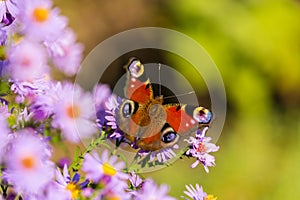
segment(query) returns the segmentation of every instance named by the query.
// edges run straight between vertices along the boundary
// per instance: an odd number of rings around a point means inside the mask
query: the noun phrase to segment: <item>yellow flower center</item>
[[[66,110],[67,110],[67,115],[71,118],[78,118],[80,115],[80,110],[78,106],[76,105],[71,105],[69,106],[68,106]]]
[[[41,23],[47,21],[47,20],[49,17],[49,11],[45,8],[36,8],[33,12],[33,16],[36,21]]]
[[[207,195],[204,200],[217,200],[217,197],[215,197],[212,195]]]
[[[118,196],[107,196],[109,197],[104,197],[105,200],[120,200],[122,199]]]
[[[80,191],[76,185],[73,183],[71,182],[67,184],[66,189],[70,191],[73,199],[78,198],[80,193]]]
[[[108,163],[104,163],[102,167],[104,174],[111,176],[114,176],[115,175],[117,171]]]
[[[21,161],[23,167],[28,170],[33,169],[35,165],[35,161],[34,157],[30,156],[26,156],[28,157],[24,157]]]

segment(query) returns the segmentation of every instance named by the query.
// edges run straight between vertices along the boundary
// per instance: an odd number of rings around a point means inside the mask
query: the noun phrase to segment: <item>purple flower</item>
[[[68,157],[64,157],[60,159],[59,158],[58,165],[60,168],[63,168],[66,164],[68,167],[71,163],[70,159]]]
[[[49,160],[50,152],[48,147],[44,141],[43,141],[33,133],[26,129],[16,132],[16,137],[10,141],[10,147],[5,158],[5,161],[7,168],[4,172],[3,177],[11,184],[12,184],[17,192],[22,192],[22,194],[38,194],[45,189],[46,185],[51,181],[54,174],[53,163]]]
[[[217,198],[212,195],[208,195],[203,191],[202,186],[199,186],[199,184],[196,184],[196,188],[190,184],[191,185],[186,185],[186,188],[187,190],[183,192],[189,197],[185,197],[183,196],[181,197],[185,199],[186,200],[216,200]]]
[[[178,145],[176,144],[172,147],[170,147],[164,148],[158,151],[152,151],[150,157],[150,162],[152,162],[156,160],[161,163],[164,163],[171,159],[176,157],[176,153],[172,150],[177,149],[178,149]]]
[[[106,121],[105,117],[106,115],[106,109],[107,109],[105,105],[106,102],[111,95],[111,91],[108,85],[104,84],[99,84],[95,86],[93,90],[93,95],[94,99],[95,107],[97,114],[97,124],[100,129],[105,125]]]
[[[3,0],[5,1],[0,1],[0,21],[3,26],[7,26],[11,24],[14,20],[19,11],[17,7],[17,2],[16,4],[15,0]]]
[[[7,73],[6,71],[7,69],[8,61],[6,60],[4,61],[0,60],[0,78],[5,77]],[[1,37],[0,39],[1,41]]]
[[[114,95],[109,96],[100,106],[100,104],[96,104],[96,105],[99,109],[97,112],[97,124],[100,129],[104,128],[102,127],[104,126],[108,126],[113,130],[111,134],[110,133],[109,138],[116,138],[118,139],[122,137],[123,136],[123,132],[118,128],[118,122],[116,116],[117,111],[118,113],[119,106],[122,101],[122,99],[113,94]]]
[[[15,99],[17,103],[23,103],[25,100],[26,99],[29,103],[33,101],[36,97],[38,95],[44,93],[44,92],[49,90],[49,83],[47,77],[44,77],[31,82],[21,81],[13,81],[12,85],[11,86],[11,90],[17,95],[16,99]]]
[[[69,191],[66,190],[59,187],[57,183],[53,181],[49,184],[47,186],[45,194],[41,194],[41,197],[37,198],[37,199],[54,200],[71,200],[71,196]]]
[[[36,95],[31,104],[29,109],[33,114],[34,119],[38,120],[42,120],[46,119],[52,115],[53,113],[54,115],[54,109],[56,105],[60,98],[60,95],[62,90],[62,86],[60,82],[48,82],[48,84],[45,83],[45,88]]]
[[[196,138],[192,137],[188,138],[190,139],[184,140],[186,141],[191,145],[189,150],[186,153],[186,154],[196,158],[197,160],[191,165],[191,169],[192,168],[196,167],[199,163],[202,163],[207,173],[209,171],[208,167],[215,166],[215,160],[214,156],[210,155],[209,153],[218,151],[219,147],[212,143],[209,143],[211,139],[210,137],[206,137],[205,134],[208,129],[208,127],[206,127],[202,130],[198,130],[196,134]]]
[[[0,104],[0,116],[5,117],[5,118],[9,117],[11,113],[8,111],[8,105],[2,102]]]
[[[88,198],[92,196],[94,192],[94,189],[93,189],[89,187],[85,187],[87,188],[83,188],[81,192],[81,195],[86,198]]]
[[[142,178],[139,178],[141,177],[134,172],[131,172],[130,175],[129,180],[131,184],[134,188],[138,188],[143,182]]]
[[[139,191],[141,188],[144,182],[142,178],[137,174],[135,172],[131,172],[129,175],[130,186],[129,187],[127,190],[127,192],[131,194],[132,196],[136,196]]]
[[[139,156],[140,156],[144,158],[143,162],[154,163],[158,162],[159,163],[165,163],[169,161],[169,160],[174,158],[177,156],[174,150],[175,150],[179,148],[177,144],[174,145],[174,146],[163,148],[159,150],[155,151],[145,151],[142,149],[141,148],[138,152]],[[138,146],[134,146],[134,144],[130,145],[134,148],[139,148]],[[146,156],[151,155],[148,157]],[[146,159],[148,160],[145,160]]]
[[[13,80],[26,81],[31,82],[35,80],[43,77],[49,73],[49,68],[47,64],[47,55],[44,47],[37,43],[24,39],[20,43],[13,47],[8,50],[9,58],[9,64],[7,68],[8,72],[10,76]]]
[[[204,200],[204,199],[207,195],[203,190],[201,185],[200,187],[197,183],[195,188],[190,184],[191,185],[186,185],[186,188],[188,190],[183,192],[189,197],[191,198],[182,197],[186,200],[192,199],[193,200]]]
[[[105,111],[106,107],[105,104],[108,99],[111,95],[111,91],[109,86],[105,84],[99,84],[94,87],[93,92],[94,101],[97,113],[99,111]]]
[[[6,152],[5,148],[6,150],[6,145],[7,145],[9,141],[9,137],[8,135],[10,132],[10,128],[9,130],[5,115],[2,115],[2,113],[0,113],[1,114],[0,117],[0,151],[1,149],[0,154],[0,163],[2,160],[3,154],[4,156]]]
[[[74,85],[70,83],[64,83],[61,90],[59,94],[59,100],[55,103],[54,107],[53,126],[62,130],[62,134],[67,140],[71,142],[76,143],[80,142],[80,139],[90,137],[97,132],[97,128],[94,122],[96,115],[94,111],[92,95],[87,92],[85,93],[78,85]]]
[[[55,41],[61,34],[62,36],[63,31],[66,26],[67,22],[66,18],[59,15],[59,8],[52,9],[52,1],[48,0],[42,0],[44,1],[36,0],[31,0],[29,1],[21,1],[18,6],[20,11],[18,17],[23,31],[27,37],[34,41],[44,41],[48,42]]]
[[[127,181],[125,180],[120,181],[113,180],[110,185],[103,189],[100,193],[100,194],[97,199],[114,199],[131,200],[132,198],[132,194],[126,191],[127,187],[128,189]]]
[[[32,117],[32,113],[29,112],[26,106],[24,109],[20,110],[18,114],[17,115],[16,120],[16,124],[15,124],[11,127],[15,129],[20,129],[25,128],[25,124],[30,121],[30,120]]]
[[[7,37],[7,32],[3,30],[0,30],[0,45],[4,45],[6,43]],[[5,52],[2,52],[2,56],[1,54],[2,59],[0,60],[5,60],[2,58],[6,58]]]
[[[112,138],[120,138],[123,136],[123,132],[118,128],[118,122],[116,116],[116,114],[119,110],[119,106],[122,102],[122,100],[121,98],[116,96],[117,95],[111,95],[105,103],[106,111],[105,121],[106,119],[106,125],[110,126],[114,131],[113,132],[109,137]]]
[[[108,150],[104,150],[102,154],[101,159],[95,151],[90,154],[86,154],[84,157],[84,161],[82,167],[82,171],[86,172],[86,177],[91,180],[92,180],[97,183],[101,182],[102,183],[108,187],[110,186],[108,185],[114,185],[113,183],[121,182],[127,179],[128,175],[122,172],[121,170],[123,170],[125,166],[126,165],[122,162],[117,162],[117,157],[115,156],[109,156]]]
[[[74,33],[71,29],[67,29],[63,31],[63,32],[59,37],[59,38],[52,42],[45,43],[49,50],[54,64],[57,68],[68,76],[72,76],[76,74],[80,66],[81,60],[82,62],[83,45],[76,43],[76,37]]]
[[[153,180],[149,179],[144,182],[144,183],[141,190],[138,191],[135,195],[135,200],[151,200],[155,199],[164,200],[174,200],[176,199],[167,195],[167,194],[169,191],[169,189],[167,185],[163,184],[160,186],[156,185],[156,184]]]
[[[69,194],[69,198],[75,199],[79,197],[81,190],[86,187],[89,182],[88,180],[85,181],[79,184],[80,176],[78,173],[75,173],[72,179],[71,179],[69,174],[68,171],[67,165],[64,165],[63,171],[63,175],[58,168],[56,171],[56,174],[57,184],[59,188]]]

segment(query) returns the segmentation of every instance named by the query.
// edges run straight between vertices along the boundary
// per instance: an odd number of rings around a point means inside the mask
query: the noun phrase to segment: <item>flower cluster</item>
[[[151,179],[142,179],[128,163],[117,151],[121,144],[128,144],[123,132],[118,128],[118,121],[116,114],[122,101],[112,93],[107,85],[101,84],[96,85],[93,92],[84,91],[80,86],[69,81],[57,81],[53,72],[62,73],[69,78],[77,74],[82,57],[83,46],[77,42],[75,34],[68,26],[67,18],[61,15],[59,9],[53,6],[51,0],[29,0],[23,1],[5,0],[0,2],[0,148],[0,199],[44,199],[48,200],[57,199],[61,200],[80,199],[101,199],[136,200],[153,199],[170,200],[175,199],[168,194],[170,188],[164,184],[159,186]],[[197,131],[195,137],[188,138],[187,143],[188,148],[180,155],[188,155],[197,159],[192,168],[201,163],[207,171],[209,166],[214,166],[214,157],[208,153],[217,151],[218,147],[210,143],[210,138],[205,136],[207,128]],[[170,159],[179,156],[174,150],[179,147],[175,146],[155,151],[145,151],[138,149],[136,157],[147,158],[147,162],[157,162],[164,164]],[[189,197],[182,197],[186,199],[212,200],[216,198],[203,192],[202,187],[189,185],[184,193]],[[86,138],[92,141],[84,151],[78,149],[72,157],[64,157],[54,158],[53,152],[66,150],[66,155],[70,146],[76,145]],[[108,141],[116,141],[115,147],[110,152],[106,149]]]
[[[205,127],[205,128],[201,130],[197,130],[196,135],[196,137],[191,137],[187,140],[186,141],[190,144],[190,148],[191,149],[187,150],[186,154],[196,158],[197,160],[191,165],[191,169],[192,168],[196,167],[199,163],[203,164],[204,168],[205,168],[206,172],[210,172],[208,167],[215,166],[215,157],[209,154],[211,152],[215,152],[219,150],[219,147],[212,143],[208,143],[212,140],[211,139],[210,137],[206,137],[205,134],[209,127]]]

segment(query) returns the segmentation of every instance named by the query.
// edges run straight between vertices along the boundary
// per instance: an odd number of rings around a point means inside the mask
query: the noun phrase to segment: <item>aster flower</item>
[[[116,96],[117,95],[112,95],[108,97],[104,103],[104,106],[99,109],[97,113],[97,124],[100,129],[102,129],[104,125],[107,126],[109,126],[111,130],[113,130],[111,134],[110,132],[109,138],[116,138],[118,139],[122,137],[123,136],[123,132],[118,128],[118,122],[116,116],[116,114],[118,111],[120,103],[121,105],[122,99]],[[99,105],[98,109],[100,107]]]
[[[113,185],[111,183],[111,187],[107,188],[106,188],[100,192],[100,194],[97,199],[102,199],[107,200],[105,199],[111,200],[109,199],[124,200],[132,200],[132,194],[127,192],[126,190],[128,186],[126,181],[115,181]]]
[[[69,166],[71,163],[70,159],[68,157],[64,157],[60,159],[59,160],[57,164],[59,166],[57,167],[64,168],[65,165]]]
[[[6,43],[7,37],[7,32],[4,30],[0,29],[0,45],[2,46]],[[6,58],[6,52],[2,50],[5,50],[3,49],[2,48],[1,56],[0,58],[3,63]]]
[[[107,115],[106,110],[107,110],[106,105],[105,105],[108,99],[111,95],[111,91],[108,85],[104,84],[99,84],[95,86],[93,90],[93,94],[95,107],[97,114],[97,124],[100,130],[101,129],[102,129],[106,122],[105,116]]]
[[[81,192],[81,195],[86,198],[88,198],[92,196],[94,192],[94,191],[95,190],[90,187],[85,187],[87,188],[83,188]]]
[[[17,7],[17,2],[16,4],[15,0],[3,0],[5,1],[0,1],[0,21],[3,26],[7,26],[11,24],[14,20],[19,11]]]
[[[185,200],[193,199],[191,200],[204,200],[205,196],[207,196],[207,195],[203,190],[202,186],[200,186],[197,184],[196,183],[196,188],[190,184],[191,185],[186,185],[186,188],[188,190],[183,192],[189,197],[191,198],[183,197]]]
[[[74,32],[70,29],[65,29],[59,38],[52,42],[45,43],[49,50],[51,56],[53,60],[54,66],[64,73],[68,76],[72,76],[76,74],[79,68],[81,61],[82,61],[83,45],[76,43],[76,38]]]
[[[131,185],[133,188],[137,188],[140,187],[143,182],[143,180],[139,175],[134,172],[131,172],[129,175],[129,180],[131,184]]]
[[[113,129],[116,129],[117,127],[115,115],[117,108],[118,110],[119,104],[117,97],[114,95],[112,95],[107,98],[107,99],[103,104],[105,105],[99,108],[98,106],[97,115],[98,120],[101,120],[98,122],[102,124],[100,125],[107,125],[112,126]],[[107,124],[108,123],[110,124]]]
[[[9,136],[7,135],[11,132],[10,131],[8,127],[8,124],[7,124],[5,115],[2,115],[1,113],[0,118],[0,151],[1,149],[0,154],[0,163],[2,160],[2,156],[5,155],[6,151],[5,153],[6,146],[9,141]]]
[[[99,111],[105,111],[106,107],[105,104],[110,96],[111,96],[111,92],[110,87],[106,84],[99,84],[94,87],[93,92],[94,101],[97,113]]]
[[[177,144],[176,144],[172,147],[170,147],[164,148],[158,151],[154,151],[150,152],[150,162],[152,162],[156,160],[157,159],[159,163],[164,163],[171,159],[176,157],[176,152],[175,154],[174,149],[178,149],[179,148]]]
[[[7,103],[5,103],[1,102],[0,105],[0,115],[6,118],[8,118],[9,117],[11,113],[9,112]]]
[[[199,184],[196,184],[196,189],[193,185],[189,184],[191,185],[186,185],[186,189],[188,190],[184,191],[184,192],[188,197],[181,196],[186,200],[216,200],[217,198],[212,195],[207,195],[203,190],[202,186],[199,186]]]
[[[54,173],[53,167],[53,163],[49,161],[50,152],[48,147],[44,141],[43,141],[26,128],[24,130],[16,132],[16,137],[10,141],[10,147],[5,158],[5,162],[7,167],[3,174],[4,179],[6,179],[9,183],[13,185],[15,190],[21,194],[25,194],[32,195],[41,193],[45,188],[47,184],[51,181]]]
[[[15,46],[11,47],[8,51],[9,59],[9,64],[7,68],[8,73],[13,80],[26,81],[31,82],[35,80],[43,77],[49,73],[49,68],[47,64],[47,55],[44,47],[37,43],[24,39]]]
[[[22,26],[23,31],[27,37],[33,40],[38,41],[55,41],[62,33],[67,23],[67,19],[59,15],[59,9],[56,8],[52,9],[52,1],[48,0],[42,0],[44,1],[36,0],[31,0],[29,1],[22,1],[17,5],[20,11],[18,17]]]
[[[25,124],[30,121],[32,117],[32,113],[29,112],[26,106],[25,108],[20,111],[17,115],[16,120],[16,124],[15,124],[11,127],[15,129],[19,128],[17,129],[25,128]]]
[[[155,151],[145,151],[142,149],[140,149],[137,153],[140,158],[141,158],[138,162],[141,166],[152,165],[162,165],[167,163],[172,159],[177,157],[177,155],[175,151],[179,149],[179,147],[176,143],[174,146],[168,147]],[[137,147],[132,144],[131,146],[134,148],[140,148],[138,147]]]
[[[211,139],[210,137],[206,137],[205,134],[208,129],[208,127],[206,127],[202,130],[198,130],[196,134],[196,138],[192,137],[188,138],[190,139],[184,140],[187,142],[191,145],[189,150],[186,153],[186,154],[196,158],[197,160],[191,165],[191,169],[192,168],[196,167],[199,163],[202,163],[207,173],[209,171],[208,167],[215,166],[215,160],[214,156],[210,155],[209,153],[218,151],[219,147],[212,143],[209,143]]]
[[[138,192],[141,188],[144,182],[142,178],[137,174],[135,172],[131,172],[130,174],[129,172],[129,181],[130,183],[129,187],[126,191],[132,195],[132,196],[136,196]]]
[[[156,184],[153,180],[149,179],[145,181],[142,187],[142,189],[135,194],[135,200],[151,200],[155,199],[164,200],[174,200],[176,199],[167,195],[167,194],[169,191],[169,189],[167,185],[163,184],[160,186],[156,185]]]
[[[64,189],[61,188],[57,183],[53,181],[49,184],[48,184],[46,189],[45,194],[41,195],[40,199],[39,197],[38,199],[53,200],[71,200],[71,198],[70,191],[68,191]]]
[[[77,173],[76,172],[71,180],[68,170],[67,165],[64,165],[63,171],[63,175],[58,168],[56,171],[57,186],[61,188],[61,190],[62,190],[69,194],[69,198],[75,199],[79,197],[80,195],[81,190],[86,187],[89,182],[88,180],[85,181],[81,183],[79,183],[80,177],[81,176]]]
[[[36,79],[36,80],[30,82],[24,81],[10,81],[12,82],[11,89],[17,95],[16,99],[15,99],[17,103],[22,103],[26,100],[25,99],[30,103],[37,95],[42,94],[50,89],[49,86],[49,81],[48,76],[45,76],[40,79]]]
[[[86,177],[91,180],[92,180],[96,183],[100,182],[107,186],[108,188],[110,184],[113,185],[112,183],[122,182],[128,178],[128,175],[122,172],[121,170],[123,170],[125,166],[126,165],[122,162],[117,162],[117,157],[115,156],[111,156],[110,158],[108,151],[104,150],[100,158],[96,152],[92,152],[92,156],[91,154],[85,154],[83,163],[81,169],[86,173]]]
[[[57,102],[59,101],[62,89],[62,86],[60,82],[56,82],[50,81],[52,82],[48,82],[46,89],[38,93],[33,100],[31,104],[29,109],[33,114],[34,119],[38,120],[42,120],[46,119],[52,115],[54,114],[54,109],[56,105]]]
[[[78,85],[74,85],[70,83],[64,83],[61,90],[59,94],[59,99],[54,106],[53,126],[62,130],[62,134],[67,140],[71,142],[78,143],[81,139],[90,137],[97,132],[97,128],[93,121],[96,116],[94,111],[92,95],[89,93],[84,93],[82,89]]]
[[[6,60],[0,60],[0,78],[5,77],[7,73],[6,71],[7,69],[8,61]],[[2,40],[1,35],[0,34],[0,46],[2,42],[1,40]]]

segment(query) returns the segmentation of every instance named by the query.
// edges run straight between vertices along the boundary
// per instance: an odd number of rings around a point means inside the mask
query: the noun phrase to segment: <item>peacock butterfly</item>
[[[208,126],[212,118],[212,114],[208,109],[201,107],[193,107],[177,103],[169,104],[164,104],[162,95],[154,97],[154,94],[152,85],[149,79],[143,82],[140,78],[144,75],[144,66],[141,61],[135,58],[131,58],[127,66],[126,64],[127,78],[124,90],[125,100],[123,101],[117,114],[119,128],[124,132],[126,139],[136,146],[147,151],[154,151],[171,146],[177,143],[181,136],[195,131],[202,126]]]

